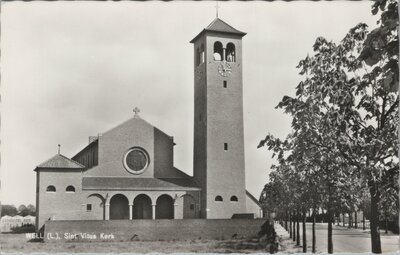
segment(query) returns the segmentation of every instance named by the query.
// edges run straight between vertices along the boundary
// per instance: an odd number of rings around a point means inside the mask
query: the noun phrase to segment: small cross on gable
[[[139,115],[140,109],[137,107],[136,106],[133,110],[134,114],[134,117],[138,117]]]
[[[216,2],[215,9],[216,7],[216,16],[218,19],[218,10],[220,7],[218,4],[218,0]]]

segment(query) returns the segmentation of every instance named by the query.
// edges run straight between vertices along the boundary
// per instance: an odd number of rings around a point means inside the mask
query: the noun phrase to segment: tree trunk
[[[302,227],[302,236],[303,234],[302,238],[303,250],[302,248],[303,252],[303,253],[307,253],[307,248],[306,231],[306,214],[307,213],[303,212],[302,225],[303,229]]]
[[[389,233],[388,232],[388,221],[386,217],[385,219],[385,234]]]
[[[285,220],[285,229],[287,232],[288,228],[288,214],[286,211]]]
[[[293,214],[293,224],[292,239],[294,241],[296,241],[296,215],[294,211]]]
[[[333,253],[333,248],[332,231],[332,216],[330,207],[328,207],[328,213],[327,211],[328,217],[328,253],[331,254]]]
[[[349,221],[348,228],[351,228],[352,226],[352,214],[353,213],[349,212]]]
[[[364,211],[366,210],[363,210],[363,230],[367,229],[366,228],[365,221],[366,220],[365,216],[365,212]]]
[[[371,249],[372,253],[382,253],[381,246],[380,234],[379,225],[379,211],[378,207],[380,199],[380,195],[378,190],[376,190],[374,186],[375,182],[373,185],[370,185],[371,205],[370,221],[371,237]]]
[[[299,246],[300,246],[300,216],[299,212],[297,212],[296,219],[297,223],[296,230],[297,231],[296,236],[296,245]]]
[[[343,219],[343,223],[342,224],[344,228],[345,226],[345,213],[342,213]]]
[[[357,220],[358,222],[357,215],[357,211],[355,211],[354,224],[355,229],[359,228],[358,227],[358,223]]]
[[[293,214],[289,213],[289,233],[291,239],[292,237],[292,215]]]
[[[351,228],[355,227],[354,226],[354,215],[352,211],[351,213]]]
[[[315,215],[315,209],[313,212],[312,232],[312,253],[316,253],[316,242],[315,227],[316,218]]]

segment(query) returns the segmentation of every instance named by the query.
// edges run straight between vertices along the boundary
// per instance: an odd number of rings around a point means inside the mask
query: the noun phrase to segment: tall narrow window
[[[200,63],[204,63],[205,61],[205,55],[204,46],[205,45],[201,44],[200,53]]]
[[[227,81],[225,79],[223,82],[223,88],[227,88]]]
[[[224,150],[227,151],[228,149],[228,143],[224,143]]]
[[[215,61],[221,61],[223,56],[223,50],[222,43],[218,41],[214,43],[214,51],[213,56]]]
[[[229,62],[236,62],[235,47],[236,46],[232,43],[228,43],[227,45],[226,52],[226,61]]]

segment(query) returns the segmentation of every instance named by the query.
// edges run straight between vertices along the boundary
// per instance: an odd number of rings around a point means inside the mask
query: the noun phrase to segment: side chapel
[[[245,188],[244,134],[243,127],[242,37],[247,34],[232,27],[217,17],[191,41],[194,47],[194,176],[190,176],[173,166],[173,138],[140,117],[139,110],[135,108],[133,117],[99,136],[89,138],[89,144],[70,159],[59,153],[36,167],[36,204],[37,212],[36,227],[41,228],[49,220],[177,219],[199,218],[212,219],[226,219],[238,214],[253,214],[255,218],[262,217],[262,211],[259,203]]]

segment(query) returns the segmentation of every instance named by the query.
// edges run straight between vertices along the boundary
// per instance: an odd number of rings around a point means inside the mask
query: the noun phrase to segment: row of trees
[[[298,67],[304,79],[297,85],[295,97],[285,96],[277,106],[292,117],[292,130],[283,141],[269,134],[260,142],[259,147],[267,147],[277,159],[270,175],[270,182],[266,184],[261,197],[262,202],[268,210],[275,211],[281,217],[297,222],[297,237],[299,233],[299,221],[305,222],[306,212],[312,210],[314,219],[319,208],[326,210],[328,217],[328,253],[333,253],[332,230],[332,222],[335,214],[356,212],[363,208],[367,202],[370,208],[371,247],[373,253],[381,253],[379,222],[382,217],[397,217],[399,212],[398,187],[399,170],[398,151],[399,97],[398,93],[399,81],[398,56],[399,47],[398,32],[398,5],[396,0],[379,0],[372,5],[372,14],[380,13],[379,26],[370,32],[366,24],[360,24],[351,29],[338,45],[321,37],[317,39],[313,47],[313,54],[300,61]],[[303,224],[303,242],[306,243],[305,224]],[[313,252],[315,252],[315,237],[313,228]],[[307,246],[303,244],[303,251],[307,252]]]
[[[4,215],[12,216],[19,215],[24,217],[25,216],[30,215],[35,216],[36,214],[36,209],[34,205],[30,204],[26,206],[24,205],[20,205],[17,210],[16,206],[12,205],[8,205],[4,204],[6,205],[1,205],[1,216],[6,216]]]

